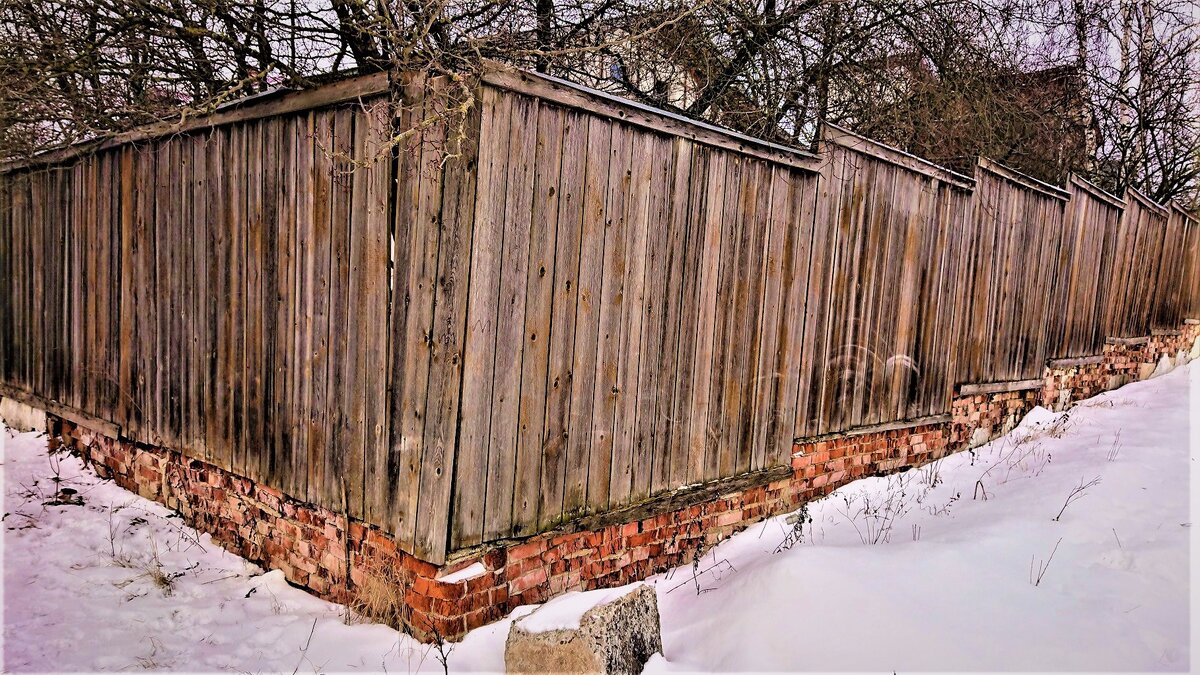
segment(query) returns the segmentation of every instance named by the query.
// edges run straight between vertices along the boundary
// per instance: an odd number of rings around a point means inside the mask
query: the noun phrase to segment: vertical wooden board
[[[626,229],[625,273],[621,292],[622,302],[618,348],[615,406],[612,433],[612,464],[609,486],[609,503],[614,505],[628,503],[635,481],[649,482],[650,458],[635,448],[635,437],[639,407],[640,370],[644,359],[643,333],[646,322],[646,294],[647,248],[651,228],[660,229],[660,224],[650,222],[653,164],[662,162],[663,158],[655,153],[655,135],[635,130],[630,160],[628,200],[625,207]]]
[[[225,129],[217,129],[212,132],[206,143],[206,166],[222,167],[207,177],[204,235],[206,281],[210,292],[217,300],[204,306],[206,317],[202,323],[204,330],[201,368],[205,371],[201,379],[204,398],[204,438],[205,458],[215,462],[220,448],[226,441],[223,422],[227,405],[228,383],[223,377],[226,348],[223,339],[226,320],[225,311],[230,290],[227,286],[226,238],[228,234],[226,202],[226,185],[230,179],[227,169],[227,153],[228,137]],[[273,486],[282,488],[282,483],[274,481]]]
[[[571,372],[570,424],[567,430],[566,467],[571,468],[564,486],[563,517],[570,518],[580,514],[588,502],[588,487],[590,479],[589,455],[593,444],[592,432],[598,355],[598,330],[604,255],[606,203],[609,182],[610,150],[614,134],[611,122],[600,117],[588,116],[587,121],[587,150],[584,169],[583,207],[581,219],[577,312],[575,319],[575,333]]]
[[[484,510],[492,386],[496,354],[497,310],[505,217],[505,192],[509,147],[509,121],[512,99],[489,87],[483,87],[481,99],[481,119],[477,198],[475,207],[468,295],[467,324],[464,346],[462,396],[458,450],[454,473],[454,502],[451,535],[452,548],[462,548],[482,542],[484,523]]]
[[[169,377],[170,388],[169,424],[171,447],[185,454],[186,433],[184,427],[184,410],[187,394],[188,364],[190,357],[187,347],[190,318],[190,257],[185,237],[190,233],[190,214],[184,203],[185,183],[190,180],[191,162],[191,136],[179,136],[171,140],[170,197],[169,263],[171,267],[170,291],[172,315],[169,327],[169,359],[173,369]]]
[[[151,145],[136,146],[137,182],[137,209],[135,223],[137,234],[138,265],[136,283],[138,297],[137,310],[138,323],[137,330],[138,352],[136,374],[140,415],[136,440],[145,443],[152,443],[156,429],[155,422],[157,413],[156,386],[157,299],[155,280],[156,240],[155,199],[155,152]],[[74,299],[74,274],[71,275],[70,296]]]
[[[91,331],[91,359],[90,370],[91,392],[85,410],[98,417],[108,417],[108,319],[111,315],[108,310],[108,275],[110,260],[108,253],[108,230],[111,224],[109,220],[112,177],[107,154],[101,154],[91,158],[96,168],[90,186],[94,200],[91,205],[95,212],[91,217],[91,260],[88,284],[92,300]],[[32,190],[35,181],[30,180],[30,262],[37,264],[32,256],[36,250],[34,234],[36,212]],[[37,276],[35,268],[30,268],[30,293],[37,293]],[[29,346],[35,351],[37,337],[32,331],[36,322],[29,321]],[[29,364],[32,371],[37,360],[31,350]],[[31,294],[32,309],[40,299]],[[34,384],[30,371],[30,384]]]
[[[608,157],[608,174],[604,208],[604,243],[597,297],[598,311],[596,357],[591,366],[594,370],[594,386],[588,467],[587,505],[589,509],[604,510],[609,503],[613,457],[613,427],[617,405],[621,323],[623,309],[629,233],[627,208],[631,183],[631,165],[634,130],[624,125],[614,123]]]
[[[786,222],[787,233],[781,267],[782,277],[780,296],[783,314],[774,376],[778,384],[774,412],[770,421],[766,465],[782,465],[789,463],[797,427],[797,415],[801,409],[802,373],[802,354],[807,340],[808,288],[813,278],[815,223],[820,176],[790,172],[787,179],[790,216]]]
[[[826,158],[817,179],[813,199],[813,224],[810,263],[805,294],[800,365],[798,373],[798,386],[793,435],[800,438],[815,435],[818,424],[820,396],[819,383],[820,372],[816,363],[824,345],[829,298],[828,291],[833,257],[838,243],[835,223],[840,205],[839,193],[842,187],[840,176],[848,152],[826,147],[824,154]]]
[[[754,430],[761,422],[754,414],[754,383],[763,336],[760,322],[765,281],[764,246],[770,235],[770,206],[772,195],[771,166],[763,162],[753,162],[748,167],[746,186],[748,190],[742,197],[742,232],[739,244],[738,267],[739,272],[734,304],[732,344],[742,345],[733,355],[730,382],[726,383],[732,394],[726,398],[723,438],[733,458],[732,472],[741,474],[750,470],[753,457]]]
[[[903,405],[903,392],[896,375],[905,371],[904,365],[911,357],[911,322],[919,302],[918,280],[925,268],[917,249],[925,229],[922,225],[927,211],[926,183],[898,167],[893,172],[888,198],[890,205],[887,214],[888,227],[882,265],[875,275],[871,320],[873,327],[875,356],[868,360],[861,420],[865,425],[904,419],[897,412]]]
[[[195,190],[195,148],[200,139],[196,134],[178,137],[177,153],[178,185],[173,188],[173,212],[178,220],[173,233],[175,276],[177,283],[176,295],[178,322],[172,327],[179,332],[175,337],[178,416],[177,448],[187,456],[196,456],[193,445],[192,404],[196,391],[192,388],[195,383],[193,357],[195,345],[195,280],[193,233]]]
[[[677,264],[672,237],[682,233],[682,220],[677,222],[672,219],[672,198],[676,187],[673,180],[678,168],[675,144],[672,138],[656,137],[648,152],[656,159],[650,170],[645,267],[642,340],[638,347],[641,357],[638,372],[636,424],[632,426],[631,439],[634,461],[634,469],[631,495],[634,502],[666,489],[670,462],[663,451],[666,447],[665,425],[656,412],[662,404],[665,416],[670,404],[669,400],[660,401],[665,395],[659,383],[674,371],[673,354],[668,354],[663,335],[669,332],[673,341],[677,325],[677,302],[672,302],[677,295],[671,292],[671,272]]]
[[[885,270],[882,283],[891,283],[892,277],[897,279],[890,301],[881,299],[876,320],[888,336],[880,343],[889,348],[879,356],[884,360],[881,371],[877,371],[874,389],[881,396],[872,403],[872,413],[867,419],[877,421],[909,418],[917,398],[907,385],[911,372],[907,364],[923,363],[917,352],[918,339],[923,330],[936,325],[938,308],[929,301],[925,279],[934,271],[927,252],[934,247],[930,236],[933,231],[930,216],[937,204],[937,181],[901,172],[896,178],[895,194],[904,197],[908,206],[908,212],[899,214],[903,219],[896,245],[897,249],[891,257],[893,277]]]
[[[1047,360],[1057,349],[1055,342],[1059,340],[1057,332],[1062,313],[1055,305],[1055,297],[1059,278],[1065,276],[1066,261],[1062,257],[1064,253],[1064,204],[1060,199],[1045,200],[1044,230],[1047,238],[1047,244],[1042,251],[1038,294],[1040,322],[1032,327],[1037,335],[1037,340],[1032,353],[1024,365],[1023,377],[1041,377]]]
[[[694,331],[695,349],[689,368],[691,377],[687,440],[688,466],[688,483],[699,482],[712,476],[707,460],[709,421],[709,406],[713,376],[717,302],[717,290],[721,265],[722,237],[724,226],[724,211],[727,192],[736,191],[736,185],[728,185],[727,152],[715,152],[703,155],[706,160],[705,186],[700,187],[707,194],[697,239],[698,275],[695,297],[695,327]]]
[[[512,515],[513,533],[519,536],[534,534],[539,524],[539,507],[542,493],[543,437],[548,389],[551,326],[555,285],[554,274],[561,192],[560,182],[562,163],[565,110],[543,105],[537,112],[536,143],[532,189],[532,211],[529,237],[522,355]]]
[[[314,113],[307,112],[294,117],[295,133],[291,140],[294,147],[294,167],[295,271],[294,292],[292,362],[293,369],[291,406],[292,428],[291,478],[289,492],[295,495],[305,495],[308,491],[308,465],[310,458],[308,443],[313,420],[312,403],[314,335],[316,331],[313,319],[316,290],[314,279],[317,262],[318,237],[314,224],[313,168],[314,164]],[[236,263],[230,254],[228,271],[231,285],[235,283]],[[223,370],[228,375],[234,355],[231,348]],[[229,251],[233,253],[234,230],[231,219]],[[229,405],[233,406],[234,387],[231,381]],[[233,315],[231,310],[228,325],[233,326]],[[349,328],[357,334],[358,326]]]
[[[70,285],[73,271],[70,264],[71,220],[73,216],[73,203],[71,199],[72,181],[73,174],[69,168],[65,167],[59,171],[58,198],[60,205],[58,268],[54,271],[59,281],[57,298],[58,306],[54,317],[57,335],[58,381],[54,393],[55,398],[60,401],[67,400],[71,391],[70,370],[70,352],[73,334],[69,323],[70,301]],[[132,414],[140,414],[135,400],[131,407]],[[4,367],[0,366],[0,377]]]
[[[447,161],[444,171],[441,211],[439,256],[434,305],[433,344],[430,360],[421,478],[418,493],[422,502],[417,517],[414,549],[430,560],[439,560],[447,550],[456,459],[456,442],[468,296],[468,289],[476,198],[476,172],[479,153],[480,114],[477,106],[469,113],[465,123],[468,134],[457,148],[452,145],[449,149],[458,156]]]
[[[117,330],[117,391],[116,420],[123,428],[129,428],[133,419],[132,404],[134,400],[132,365],[133,324],[136,314],[133,297],[133,278],[131,273],[134,243],[132,222],[135,203],[132,148],[126,145],[117,153],[118,165],[118,205],[117,242],[118,258],[116,279],[119,291],[114,314]],[[58,272],[61,244],[57,233],[53,243],[55,268],[49,272],[56,278],[52,293],[55,321],[60,314],[57,309],[61,295],[58,282],[61,278]],[[52,360],[55,373],[62,367],[57,363],[60,347],[57,339],[53,339]],[[58,188],[57,183],[54,188],[56,209],[56,225],[61,226],[62,213],[57,194]],[[56,397],[58,386],[52,386],[50,395]],[[61,172],[55,171],[56,180]]]
[[[48,247],[49,231],[47,198],[49,171],[39,170],[31,174],[30,189],[31,275],[31,308],[44,309],[46,305],[47,283],[47,271],[50,263]],[[43,395],[46,391],[46,328],[44,311],[32,311],[30,317],[31,368],[30,391]],[[106,338],[110,314],[106,314],[103,323]],[[111,213],[105,213],[105,224],[111,228]],[[105,394],[109,394],[108,382],[104,380]],[[111,168],[111,162],[107,162],[107,168]],[[111,256],[105,255],[106,262]]]
[[[169,141],[162,141],[154,145],[155,205],[154,211],[155,257],[155,281],[157,312],[153,371],[155,375],[155,419],[154,424],[156,445],[166,445],[170,438],[168,425],[170,400],[169,381],[170,364],[169,359],[170,322],[172,311],[170,300],[171,274],[169,263],[171,246],[170,235],[170,207],[171,195],[169,169],[172,155]]]
[[[246,140],[249,129],[244,123],[231,128],[230,162],[232,170],[227,185],[229,216],[229,251],[230,279],[229,284],[230,294],[229,303],[230,351],[226,363],[224,377],[230,382],[229,413],[229,442],[222,450],[221,458],[223,467],[230,471],[246,452],[245,425],[245,406],[246,386],[244,378],[246,287],[245,281],[246,249]]]
[[[81,403],[82,409],[93,414],[99,412],[100,392],[100,376],[102,372],[102,355],[100,351],[100,332],[104,325],[94,317],[101,316],[100,306],[103,283],[99,265],[101,259],[100,244],[100,232],[102,220],[103,195],[99,189],[101,174],[101,163],[97,157],[92,157],[86,164],[86,183],[83,188],[86,213],[83,223],[84,231],[83,268],[85,277],[84,292],[84,353],[83,372],[85,387]],[[23,210],[22,225],[27,246],[31,245],[29,180],[27,176],[22,186]],[[27,368],[30,364],[30,324],[28,316],[23,323],[24,362]],[[29,284],[32,279],[30,274],[24,282],[26,295],[30,290]],[[30,311],[29,296],[25,295],[26,311]],[[23,375],[23,382],[28,386],[29,382],[27,371]],[[27,274],[32,271],[27,267]]]
[[[879,172],[879,166],[854,154],[847,153],[846,174],[853,187],[841,193],[842,204],[836,224],[841,240],[832,277],[830,313],[827,348],[821,363],[825,371],[821,381],[821,406],[818,420],[820,433],[827,433],[846,429],[849,420],[850,384],[843,375],[849,363],[850,350],[856,336],[857,323],[860,319],[858,304],[860,290],[857,281],[862,262],[865,241],[868,198]]]
[[[388,317],[389,307],[392,223],[390,209],[395,176],[390,159],[391,124],[386,107],[367,103],[356,118],[356,125],[363,124],[363,159],[369,162],[366,174],[366,198],[363,267],[364,279],[362,315],[366,321],[362,340],[366,356],[361,363],[362,384],[366,397],[364,416],[364,457],[369,453],[375,457],[386,456],[390,448],[389,437],[388,372],[390,328],[386,320],[374,322],[367,317]],[[377,470],[372,480],[378,480],[383,476]],[[365,498],[366,488],[365,483],[361,489]]]
[[[30,391],[37,394],[43,394],[45,390],[44,380],[45,344],[43,335],[44,329],[43,313],[38,310],[44,307],[45,301],[44,295],[45,273],[47,265],[45,240],[46,236],[45,171],[36,171],[29,174],[29,212],[28,222],[30,263],[28,277],[29,313],[27,317],[29,339],[28,373],[27,382]],[[105,329],[109,314],[98,314],[93,320]],[[107,224],[107,213],[101,213],[102,223]],[[107,261],[107,255],[101,255],[100,259]],[[108,384],[101,379],[101,385]],[[103,167],[108,169],[108,162]],[[109,178],[106,171],[104,177]]]
[[[792,194],[788,169],[778,166],[768,166],[769,198],[764,220],[766,235],[763,240],[762,265],[762,287],[760,317],[755,330],[761,341],[748,393],[752,396],[749,413],[755,424],[749,448],[751,470],[767,467],[767,457],[776,454],[767,448],[775,442],[779,411],[776,406],[782,384],[777,367],[781,349],[780,341],[783,336],[785,346],[788,336],[779,335],[785,326],[787,309],[781,297],[785,264],[791,274],[790,264],[795,252],[794,247],[795,239],[788,235],[794,219]]]
[[[391,341],[392,415],[391,448],[385,465],[387,480],[374,481],[372,488],[385,487],[395,490],[393,494],[379,495],[374,499],[388,515],[393,528],[402,541],[413,541],[419,509],[418,501],[421,473],[428,383],[432,346],[429,337],[434,318],[440,235],[437,221],[441,197],[441,170],[433,154],[442,152],[440,126],[413,136],[399,148],[394,230],[396,234],[393,294],[399,301],[392,303],[393,336]],[[432,116],[436,94],[426,98],[424,80],[416,79],[405,85],[405,104],[401,119],[401,128],[413,127],[428,114]]]
[[[353,517],[364,518],[366,511],[366,486],[368,480],[378,480],[383,476],[374,474],[374,447],[367,448],[367,398],[381,394],[366,390],[366,369],[371,368],[386,368],[386,364],[370,363],[366,345],[369,329],[366,324],[375,320],[375,309],[367,298],[369,278],[372,268],[370,255],[373,237],[372,228],[378,225],[372,201],[376,196],[371,189],[371,177],[366,170],[356,170],[350,173],[351,189],[349,269],[348,273],[346,331],[347,347],[342,365],[343,391],[343,405],[346,422],[344,451],[346,463],[341,493],[345,494],[343,509]],[[356,162],[368,158],[369,123],[358,110],[353,116],[353,147],[351,155]]]
[[[890,333],[896,322],[894,316],[882,321],[881,312],[884,307],[894,306],[894,291],[898,288],[896,263],[902,253],[903,237],[907,228],[907,218],[912,205],[905,200],[907,195],[895,195],[895,186],[901,171],[897,166],[881,166],[872,190],[871,205],[863,224],[865,239],[862,262],[855,279],[859,289],[857,333],[850,345],[854,350],[854,386],[846,392],[851,395],[849,427],[879,422],[881,403],[878,394],[883,360],[889,356],[885,349],[889,344]]]
[[[0,380],[10,383],[9,365],[12,361],[11,353],[12,339],[11,329],[14,319],[11,307],[15,283],[13,253],[14,242],[11,227],[11,206],[10,187],[13,180],[11,174],[0,178]]]
[[[276,252],[273,274],[273,323],[270,334],[274,336],[272,360],[274,365],[271,394],[273,449],[270,477],[271,483],[286,491],[293,485],[291,473],[292,435],[293,420],[291,416],[290,397],[293,388],[290,377],[292,372],[290,341],[293,334],[290,310],[294,299],[292,274],[294,269],[293,170],[294,145],[292,141],[295,128],[294,122],[286,118],[272,119],[274,165],[266,175],[271,184],[264,186],[264,193],[272,196],[274,211],[273,239],[270,249]],[[351,328],[347,325],[347,335]]]
[[[902,383],[907,370],[905,365],[913,360],[914,324],[919,320],[917,312],[926,308],[921,303],[920,280],[928,271],[928,264],[920,253],[928,229],[927,224],[933,190],[924,178],[898,168],[893,175],[891,195],[892,203],[889,220],[893,224],[889,229],[885,253],[885,262],[877,283],[879,287],[874,304],[872,320],[876,328],[878,351],[871,363],[870,379],[867,383],[867,401],[862,420],[868,424],[904,419],[907,397]]]
[[[514,95],[509,128],[509,159],[506,183],[506,197],[497,307],[496,349],[491,409],[485,504],[484,541],[511,536],[518,435],[520,394],[524,339],[526,289],[528,277],[531,213],[533,198],[533,169],[536,153],[537,123],[539,108],[538,100]]]
[[[841,345],[840,360],[831,365],[843,374],[837,381],[837,413],[831,429],[844,429],[862,424],[864,416],[863,407],[869,403],[868,385],[872,368],[871,360],[878,347],[877,325],[874,321],[873,311],[880,288],[877,280],[887,255],[887,236],[896,229],[890,226],[890,188],[896,167],[862,157],[855,157],[860,164],[870,167],[871,182],[865,182],[860,214],[855,220],[856,245],[850,272],[847,305],[851,310],[852,321],[847,324]]]
[[[267,226],[264,215],[263,175],[264,171],[264,135],[262,121],[253,121],[247,127],[246,174],[246,307],[244,377],[246,383],[245,432],[246,452],[242,459],[241,468],[246,476],[257,481],[262,480],[262,462],[269,446],[264,432],[265,418],[265,384],[269,374],[266,368],[264,342],[264,274],[268,253],[264,247],[264,231]]]
[[[58,166],[48,172],[46,183],[46,205],[48,216],[45,226],[47,230],[46,235],[45,305],[42,313],[45,369],[44,396],[61,401],[61,388],[62,372],[65,365],[62,338],[62,280],[65,264],[63,260],[63,244],[65,221],[65,202],[62,193],[65,172]],[[118,415],[128,416],[127,404],[119,400]],[[124,243],[122,239],[120,251],[124,253]],[[121,286],[122,298],[125,288]]]
[[[662,227],[666,232],[663,242],[662,259],[650,269],[663,276],[661,282],[656,278],[654,286],[662,285],[662,295],[658,302],[662,316],[662,326],[659,340],[650,342],[650,348],[658,351],[658,365],[650,371],[654,377],[654,415],[638,425],[649,426],[654,452],[654,465],[651,492],[656,493],[680,484],[686,473],[686,466],[680,453],[673,452],[679,445],[673,442],[677,387],[681,370],[682,351],[679,345],[685,303],[690,301],[682,295],[686,270],[688,231],[691,215],[692,143],[682,138],[670,139],[668,150],[672,158],[663,197],[664,218]]]
[[[259,458],[259,480],[276,480],[280,474],[279,463],[279,414],[276,403],[279,387],[279,362],[277,355],[279,293],[278,293],[281,253],[278,246],[279,194],[278,184],[280,151],[279,136],[280,125],[277,119],[261,120],[262,160],[260,173],[262,222],[261,231],[263,258],[261,271],[262,357],[261,373],[263,378],[262,389],[262,453]]]
[[[950,186],[934,181],[928,187],[929,193],[924,196],[924,215],[920,222],[921,232],[918,254],[924,268],[917,281],[919,304],[910,315],[913,323],[906,331],[910,335],[908,353],[912,355],[910,367],[897,369],[898,392],[897,417],[912,418],[942,413],[940,395],[945,387],[950,342],[945,341],[952,326],[952,303],[945,297],[947,286],[959,283],[958,279],[948,281],[952,260],[950,252],[956,241],[954,232],[960,227],[948,218],[954,193]]]
[[[848,168],[849,151],[830,146],[825,152],[826,158],[819,176],[814,217],[813,254],[810,271],[804,322],[804,341],[802,353],[795,436],[806,437],[818,434],[821,429],[823,366],[830,341],[832,290],[836,271],[838,252],[843,245],[838,226],[843,201],[841,192],[849,190],[845,177],[852,167]]]
[[[680,185],[673,201],[673,222],[679,222],[683,230],[677,245],[679,264],[679,326],[675,341],[675,366],[671,385],[671,406],[667,415],[667,453],[671,465],[669,482],[673,485],[688,484],[701,468],[691,464],[692,452],[690,432],[694,378],[694,363],[699,312],[698,297],[702,282],[703,256],[708,193],[707,188],[712,151],[702,145],[688,143],[677,147],[678,162],[688,161],[688,182]]]
[[[716,277],[713,310],[713,337],[710,380],[708,384],[706,422],[704,432],[704,479],[732,475],[736,449],[728,445],[725,433],[726,400],[735,393],[732,386],[734,364],[737,352],[744,349],[744,345],[733,344],[737,310],[735,306],[738,282],[745,270],[740,269],[738,255],[742,246],[742,234],[746,226],[742,216],[753,173],[753,164],[743,157],[733,155],[726,162],[725,187],[719,227],[719,252],[714,251],[719,267]]]
[[[1109,295],[1110,307],[1110,324],[1106,330],[1107,336],[1130,337],[1127,315],[1127,304],[1132,288],[1131,283],[1133,275],[1133,256],[1132,252],[1136,233],[1136,222],[1140,213],[1140,206],[1127,195],[1126,200],[1127,206],[1118,222],[1115,245],[1114,265],[1111,271],[1112,284]]]
[[[564,488],[569,466],[566,460],[571,422],[571,395],[574,377],[573,369],[581,253],[580,247],[585,191],[586,160],[591,151],[588,146],[588,115],[568,110],[563,113],[562,125],[561,156],[557,192],[558,206],[553,275],[553,292],[550,328],[547,337],[549,342],[540,485],[539,528],[551,527],[560,521],[563,513]]]
[[[422,190],[429,191],[424,183],[425,163],[422,157],[423,133],[415,127],[425,116],[426,78],[409,76],[403,82],[403,101],[399,114],[399,129],[414,129],[413,134],[398,146],[391,161],[397,172],[392,230],[393,250],[392,285],[390,357],[391,417],[389,452],[379,465],[381,479],[369,481],[366,512],[368,518],[383,517],[401,542],[414,541],[418,508],[424,417],[426,410],[425,389],[427,382],[430,346],[425,334],[434,307],[432,279],[436,274],[438,238],[436,228],[419,214]]]
[[[329,319],[332,231],[331,211],[334,174],[333,111],[317,111],[313,113],[311,182],[312,200],[310,260],[305,263],[310,266],[311,305],[309,327],[311,333],[305,360],[305,375],[309,379],[308,414],[305,420],[306,450],[306,491],[308,502],[337,505],[337,493],[328,488],[325,472],[325,455],[333,449],[326,436],[328,429],[328,400],[326,396],[326,384],[329,372],[328,357],[331,327]],[[249,265],[253,246],[247,238],[247,274],[251,272]],[[247,229],[251,226],[252,208],[247,208]],[[248,291],[247,319],[250,319]],[[247,358],[250,345],[247,340]],[[247,277],[247,289],[251,280]],[[252,136],[249,145],[254,145]]]
[[[207,355],[210,348],[208,326],[212,305],[219,301],[211,292],[208,282],[208,219],[209,195],[207,133],[193,136],[188,150],[192,156],[193,177],[186,189],[189,194],[190,212],[184,230],[190,262],[191,292],[191,323],[188,334],[190,345],[188,366],[189,382],[188,398],[184,406],[188,432],[186,441],[194,456],[203,459],[209,457],[205,419],[205,402],[210,386]],[[214,169],[219,172],[224,165],[214,163]]]
[[[349,421],[345,404],[348,389],[355,385],[345,380],[346,351],[357,347],[349,341],[347,329],[350,266],[352,189],[353,113],[349,108],[341,107],[332,111],[330,186],[330,277],[327,337],[328,355],[326,386],[327,447],[322,456],[324,482],[320,486],[322,494],[335,496],[334,504],[344,511],[343,485],[348,496],[349,480],[346,458],[349,439]]]

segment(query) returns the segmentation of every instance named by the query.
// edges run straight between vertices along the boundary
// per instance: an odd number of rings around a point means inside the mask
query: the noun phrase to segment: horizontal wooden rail
[[[1002,393],[1035,389],[1042,387],[1045,382],[1042,378],[999,382],[963,384],[959,386],[959,393],[964,396],[997,393]]]
[[[58,402],[16,389],[4,383],[0,383],[0,395],[9,398],[26,405],[43,410],[58,417],[71,421],[114,439],[122,437],[122,432],[120,426]]]
[[[1122,209],[1126,206],[1124,200],[1104,190],[1083,178],[1071,173],[1070,180],[1071,184],[1083,190],[1092,196],[1116,208]]]
[[[1127,193],[1136,199],[1148,208],[1162,216],[1166,216],[1169,212],[1168,207],[1153,200],[1146,194],[1135,188],[1128,188]]]
[[[792,441],[796,444],[806,444],[842,438],[934,425],[949,423],[952,419],[951,414],[937,414],[914,419],[901,420],[877,424],[860,426],[838,432],[834,432],[806,437],[797,437]]]
[[[1106,344],[1126,346],[1135,346],[1145,344],[1150,341],[1150,336],[1139,336],[1135,337],[1106,337]]]
[[[1065,201],[1070,200],[1070,193],[1059,187],[1048,184],[1012,169],[996,161],[981,156],[978,160],[978,166],[986,170],[1001,176],[1026,188],[1053,198]]]
[[[340,80],[319,88],[299,90],[283,90],[232,101],[211,114],[156,123],[125,132],[99,138],[44,152],[29,158],[0,164],[0,174],[22,169],[27,169],[67,162],[84,155],[132,143],[144,142],[172,135],[193,132],[224,125],[261,119],[358,100],[387,92],[389,82],[387,72],[381,72]]]
[[[542,99],[567,107],[583,110],[591,114],[621,121],[670,135],[683,137],[697,142],[797,168],[813,171],[818,170],[818,157],[805,151],[755,138],[713,125],[650,107],[597,90],[551,76],[507,67],[493,62],[483,77],[484,83],[506,90]]]
[[[1047,362],[1047,367],[1052,368],[1062,368],[1077,367],[1102,363],[1104,359],[1104,355],[1096,355],[1081,357],[1052,359]]]
[[[966,190],[972,190],[975,186],[974,179],[893,147],[866,138],[836,125],[827,123],[822,128],[820,137],[823,142],[835,144],[880,159]]]

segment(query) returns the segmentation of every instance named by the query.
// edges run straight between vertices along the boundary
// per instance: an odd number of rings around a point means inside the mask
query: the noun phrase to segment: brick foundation
[[[727,492],[709,490],[701,502],[682,505],[678,498],[657,512],[631,510],[629,522],[541,534],[525,540],[460,554],[455,561],[440,568],[404,553],[387,533],[318,506],[291,499],[279,492],[178,453],[105,436],[51,415],[48,419],[51,445],[67,447],[93,465],[97,473],[144,497],[163,503],[228,549],[267,568],[281,569],[288,580],[328,599],[379,613],[381,596],[393,598],[383,614],[418,639],[429,640],[435,632],[451,639],[502,617],[519,605],[542,602],[559,593],[620,585],[691,562],[696,553],[768,516],[787,512],[863,476],[885,474],[917,466],[1005,433],[1037,404],[1064,405],[1132,379],[1162,355],[1188,351],[1200,333],[1200,326],[1188,325],[1176,334],[1157,335],[1137,345],[1108,344],[1100,361],[1047,369],[1043,388],[961,396],[953,400],[951,419],[898,429],[843,434],[794,444],[791,468],[773,472],[757,484],[731,483]],[[439,579],[481,561],[484,573],[452,584]]]

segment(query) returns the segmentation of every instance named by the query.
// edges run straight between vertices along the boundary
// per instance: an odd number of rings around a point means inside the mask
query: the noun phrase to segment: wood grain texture
[[[839,129],[830,129],[817,156],[748,139],[555,81],[506,73],[479,82],[463,127],[443,125],[446,80],[397,75],[395,93],[371,76],[304,96],[285,94],[164,133],[162,127],[0,169],[0,381],[4,392],[136,441],[175,449],[290,495],[388,529],[406,550],[438,563],[458,549],[632,514],[690,484],[729,485],[786,468],[794,438],[827,438],[945,419],[954,395],[1036,386],[1046,363],[1089,363],[1108,342],[1137,345],[1200,317],[1200,224],[1183,210],[1131,191],[1119,199],[1076,177],[1062,190],[982,159],[972,179]],[[396,118],[387,104],[393,94],[404,98]]]

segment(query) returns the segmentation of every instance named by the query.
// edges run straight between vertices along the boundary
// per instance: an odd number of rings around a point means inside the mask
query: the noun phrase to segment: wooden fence
[[[1060,190],[981,158],[974,177],[963,176],[836,128],[826,129],[817,155],[765,143],[541,76],[498,70],[484,77],[461,154],[441,163],[445,130],[435,125],[388,152],[387,79],[375,75],[251,102],[181,126],[152,128],[0,169],[0,391],[145,443],[169,447],[302,498],[387,528],[412,552],[438,563],[456,549],[533,533],[588,514],[604,514],[680,487],[786,466],[793,440],[889,423],[946,419],[957,385],[1039,379],[1047,359],[1099,354],[1107,337],[1137,337],[1200,317],[1200,226],[1178,207],[1165,208],[1132,191],[1122,201],[1077,178]],[[399,126],[410,128],[442,103],[409,77]]]

